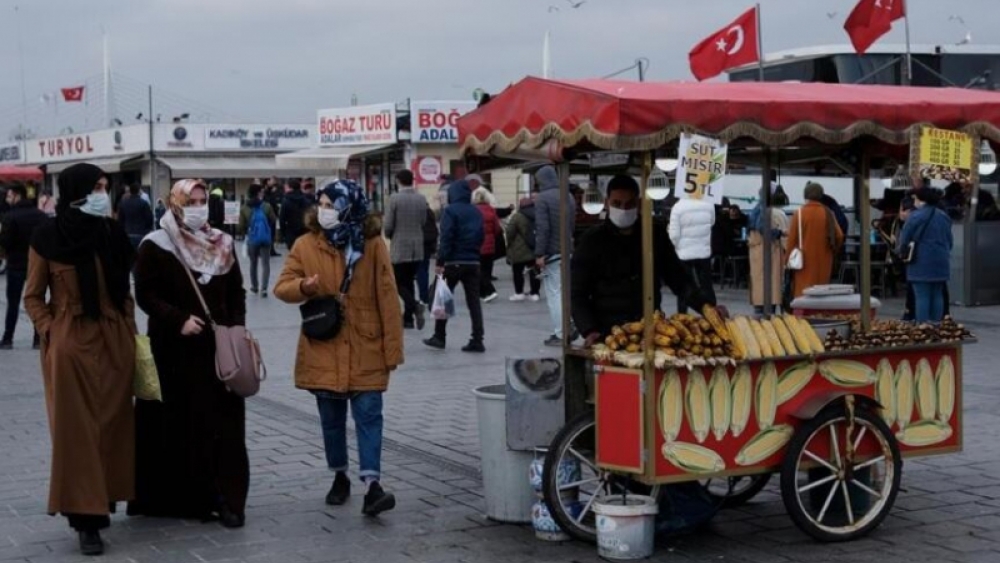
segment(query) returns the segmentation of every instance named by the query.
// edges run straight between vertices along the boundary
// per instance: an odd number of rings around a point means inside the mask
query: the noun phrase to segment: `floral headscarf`
[[[174,248],[175,253],[184,265],[196,272],[202,274],[202,283],[207,283],[208,278],[227,274],[236,260],[233,251],[233,240],[231,236],[217,229],[212,228],[207,222],[199,231],[193,231],[182,224],[183,210],[190,197],[191,192],[199,186],[207,192],[205,184],[201,180],[185,179],[175,183],[171,190],[168,205],[169,212],[164,214],[159,224],[168,236]]]
[[[346,258],[346,274],[341,291],[345,291],[353,275],[354,267],[363,256],[365,243],[364,234],[364,225],[369,212],[368,202],[365,192],[356,182],[349,180],[337,180],[319,191],[318,197],[325,195],[330,199],[339,215],[339,223],[332,229],[322,230],[330,244],[336,248],[344,251]]]

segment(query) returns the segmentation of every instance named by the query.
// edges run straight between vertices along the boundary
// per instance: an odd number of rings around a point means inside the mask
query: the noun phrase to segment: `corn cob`
[[[782,319],[789,333],[792,337],[799,351],[804,354],[808,354],[817,352],[813,348],[809,338],[801,328],[799,323],[793,315],[784,315]]]
[[[741,360],[748,358],[748,354],[747,347],[744,341],[741,332],[733,320],[727,320],[726,323],[731,336],[733,353],[732,354],[734,359]]]
[[[863,387],[874,383],[876,379],[875,372],[867,365],[857,361],[837,359],[835,360],[827,360],[819,364],[820,373],[828,380],[836,385],[844,387]]]
[[[945,423],[949,422],[954,411],[956,395],[955,380],[955,370],[953,362],[949,356],[943,356],[938,365],[936,375],[936,382],[938,398],[938,420]]]
[[[707,304],[702,308],[702,314],[705,320],[707,320],[718,336],[725,342],[732,342],[732,336],[728,329],[726,324],[717,311],[714,306]]]
[[[885,422],[890,427],[895,423],[897,410],[896,389],[894,378],[894,371],[888,359],[882,359],[879,363],[876,370],[877,377],[875,389],[875,398],[882,407],[880,410],[880,414]]]
[[[716,440],[722,440],[728,431],[731,423],[732,406],[731,383],[725,367],[719,365],[713,372],[708,388],[711,406],[711,423],[712,431]]]
[[[748,423],[753,402],[752,372],[747,364],[740,364],[736,369],[732,381],[732,400],[731,431],[734,437],[740,436]]]
[[[762,357],[762,351],[758,341],[749,321],[746,317],[739,317],[734,320],[739,332],[742,342],[746,349],[747,353],[747,358],[752,359],[758,359]]]
[[[754,319],[749,319],[748,322],[749,322],[754,335],[760,347],[761,353],[761,357],[766,358],[774,357],[775,353],[760,322]]]
[[[809,353],[811,349],[799,349],[788,326],[780,317],[774,316],[771,321],[778,338],[781,342],[783,348],[788,355],[795,355],[800,353],[805,354]]]
[[[810,361],[805,361],[796,364],[786,369],[780,376],[778,382],[778,403],[782,404],[795,397],[812,379],[816,371],[816,364]]]
[[[902,431],[908,426],[911,421],[914,404],[914,381],[912,368],[908,360],[902,360],[896,369],[895,379],[897,408],[896,415],[896,420],[898,428]]]
[[[686,413],[689,426],[696,439],[700,443],[704,442],[709,433],[711,422],[711,405],[706,381],[702,370],[697,367],[692,367],[689,372],[686,394]]]
[[[936,419],[938,398],[936,386],[933,373],[930,364],[925,357],[918,361],[916,368],[915,377],[916,403],[918,410],[918,414],[921,421],[928,421]]]
[[[670,442],[675,441],[679,434],[684,414],[682,382],[678,373],[675,369],[670,369],[665,375],[661,389],[659,406],[661,430],[666,441]]]
[[[782,424],[762,430],[745,445],[736,456],[735,460],[738,465],[745,466],[755,465],[764,461],[776,454],[788,443],[794,433],[793,426],[786,424]]]
[[[725,462],[719,454],[712,450],[695,444],[680,442],[667,442],[662,447],[661,452],[665,459],[678,468],[689,473],[705,474],[718,472],[725,469]]]
[[[760,323],[766,337],[771,348],[774,357],[782,357],[788,355],[783,345],[771,320],[762,320]]]
[[[768,362],[762,365],[758,378],[756,389],[756,397],[755,408],[758,426],[762,430],[772,426],[775,418],[778,401],[778,380],[776,367],[773,362]]]
[[[900,443],[912,447],[922,447],[939,443],[946,440],[951,437],[953,430],[951,426],[946,423],[935,420],[917,422],[897,432],[896,436]]]

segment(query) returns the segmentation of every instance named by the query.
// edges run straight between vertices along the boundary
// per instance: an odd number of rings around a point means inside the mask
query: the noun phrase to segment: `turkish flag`
[[[82,102],[84,94],[85,86],[77,86],[79,87],[64,88],[60,89],[65,102]]]
[[[893,22],[906,16],[904,0],[860,0],[847,19],[844,26],[857,53],[863,54],[881,37],[890,31]]]
[[[689,61],[692,72],[699,81],[715,77],[727,69],[755,62],[760,59],[758,44],[757,10],[755,6],[743,14],[733,22],[698,44],[689,52]]]

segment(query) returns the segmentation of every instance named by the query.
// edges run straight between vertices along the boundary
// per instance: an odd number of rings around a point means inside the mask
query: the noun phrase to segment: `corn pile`
[[[933,343],[951,343],[975,338],[973,334],[963,325],[957,323],[948,315],[939,325],[927,324],[915,324],[898,320],[879,320],[873,322],[868,332],[861,332],[860,322],[855,317],[852,321],[852,334],[848,340],[833,331],[826,335],[825,345],[830,351],[862,350],[874,348],[892,348]]]
[[[739,317],[726,322],[733,337],[736,359],[745,359],[776,358],[799,355],[810,355],[822,353],[827,349],[809,323],[792,315],[785,315],[763,320]]]

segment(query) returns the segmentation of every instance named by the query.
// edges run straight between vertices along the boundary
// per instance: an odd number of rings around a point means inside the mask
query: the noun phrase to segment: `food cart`
[[[769,355],[760,350],[773,335],[746,334],[739,323],[727,322],[713,334],[738,334],[759,350],[704,359],[668,357],[657,344],[666,318],[653,312],[652,199],[641,197],[641,222],[644,257],[644,315],[626,335],[640,350],[581,349],[564,342],[566,423],[550,445],[546,461],[545,496],[555,519],[574,538],[593,541],[597,535],[593,506],[598,497],[638,483],[649,487],[698,480],[729,505],[745,502],[762,489],[772,474],[779,473],[784,504],[799,529],[821,541],[842,541],[866,535],[886,517],[899,490],[903,458],[956,452],[962,449],[962,341],[970,336],[955,325],[932,338],[910,328],[871,326],[870,247],[861,246],[861,308],[855,340],[823,340],[803,321],[790,317],[764,320],[785,328],[796,343],[774,346]],[[679,137],[693,132],[728,142],[729,160],[761,164],[766,181],[774,157],[831,158],[855,171],[861,202],[868,202],[872,163],[906,162],[913,133],[926,124],[962,132],[995,144],[1000,142],[1000,94],[968,90],[790,83],[639,83],[600,80],[562,81],[525,78],[459,121],[460,142],[470,169],[480,170],[527,160],[555,162],[566,191],[570,167],[597,153],[628,154],[620,171],[641,176],[643,196],[657,158],[676,159]],[[562,261],[564,334],[570,334],[569,261]],[[578,480],[561,482],[555,469],[571,459],[583,468]],[[861,205],[862,240],[869,239],[870,209]],[[564,226],[561,254],[570,256],[570,243]],[[763,181],[760,198],[769,206],[769,184]]]

